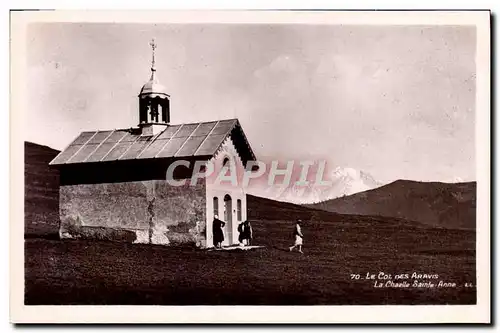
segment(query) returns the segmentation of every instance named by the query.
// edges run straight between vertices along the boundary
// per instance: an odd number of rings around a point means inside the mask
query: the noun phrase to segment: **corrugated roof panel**
[[[154,158],[167,143],[170,139],[169,138],[167,139],[157,139],[142,152],[140,156],[138,156],[139,159]]]
[[[173,126],[168,126],[158,137],[158,139],[167,139],[173,137],[175,133],[179,130],[182,125],[171,125]]]
[[[126,136],[119,142],[122,143],[131,143],[136,141],[139,137],[139,135],[135,134],[133,134],[127,131],[126,134]]]
[[[205,136],[209,134],[216,124],[218,122],[209,122],[205,123],[201,123],[192,134],[191,136]]]
[[[98,146],[98,144],[87,144],[81,148],[67,163],[79,163],[84,162],[87,158]]]
[[[101,161],[102,158],[107,155],[110,151],[115,145],[116,143],[109,142],[105,142],[94,151],[86,160],[86,162],[96,162]]]
[[[86,143],[96,132],[97,131],[93,131],[89,132],[83,132],[70,144],[73,145],[82,145]]]
[[[141,137],[136,141],[132,144],[132,145],[120,159],[121,160],[131,159],[135,159],[144,149],[144,148],[152,142],[153,137],[149,136],[147,137]]]
[[[195,156],[212,155],[215,153],[217,149],[223,141],[227,136],[228,135],[215,135],[211,134],[210,137],[209,135],[196,152]]]
[[[98,131],[90,140],[87,144],[99,144],[103,142],[113,131]]]
[[[111,161],[119,159],[132,144],[132,142],[120,142],[101,160],[104,161]]]
[[[194,130],[198,127],[198,124],[184,124],[181,129],[176,133],[174,137],[176,138],[187,137],[191,135]]]
[[[104,161],[108,161],[117,160],[132,144],[138,137],[137,135],[133,135],[129,133],[127,133],[125,137],[117,144],[115,146],[102,160]]]
[[[112,135],[108,137],[105,142],[108,143],[116,143],[123,139],[125,135],[129,134],[129,132],[124,130],[115,130]]]
[[[62,164],[64,163],[76,153],[83,145],[71,145],[68,147],[57,156],[50,164]]]
[[[181,148],[184,143],[188,138],[189,137],[181,137],[179,138],[175,137],[177,138],[172,138],[163,149],[157,156],[158,157],[173,157],[177,151]]]
[[[193,156],[196,151],[202,142],[205,140],[206,136],[191,136],[187,140],[176,154],[176,156]]]
[[[225,121],[220,121],[216,126],[211,133],[211,135],[226,135],[232,128],[236,122],[236,120],[223,120]]]
[[[115,146],[117,142],[127,134],[127,132],[123,131],[115,131],[104,142],[87,158],[86,162],[97,162],[99,161],[110,152],[111,149]]]

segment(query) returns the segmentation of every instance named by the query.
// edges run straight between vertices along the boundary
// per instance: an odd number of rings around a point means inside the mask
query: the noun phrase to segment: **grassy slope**
[[[160,246],[84,241],[65,241],[31,238],[25,240],[26,304],[358,304],[449,304],[475,302],[475,289],[374,289],[371,282],[350,280],[350,274],[383,271],[387,273],[423,272],[439,274],[442,279],[460,283],[475,282],[475,235],[474,231],[424,228],[419,224],[393,218],[341,215],[290,204],[248,196],[249,217],[253,222],[256,243],[267,248],[245,252],[209,252],[186,248],[169,248]],[[57,232],[58,220],[58,173],[46,165],[58,152],[46,147],[26,143],[26,233],[33,235],[42,235]],[[292,240],[291,234],[295,218],[301,218],[307,221],[303,229],[305,236],[305,255],[286,251]]]
[[[57,233],[59,222],[59,174],[57,170],[48,166],[48,164],[59,152],[59,151],[43,146],[28,142],[25,142],[25,234],[30,235],[44,235]]]
[[[266,245],[265,249],[232,252],[220,251],[210,252],[187,248],[169,248],[157,246],[116,243],[30,239],[26,241],[26,304],[300,304],[470,304],[475,302],[475,288],[433,289],[375,289],[372,282],[361,280],[350,280],[350,273],[357,273],[363,276],[368,272],[377,273],[381,271],[392,274],[417,272],[439,274],[441,279],[458,283],[475,282],[475,233],[471,231],[425,228],[403,224],[400,220],[358,216],[346,216],[315,211],[302,207],[249,196],[248,203],[255,234],[255,244]],[[308,220],[310,215],[315,217],[304,225],[306,255],[286,251],[292,240],[293,220],[298,216]]]
[[[476,182],[451,184],[435,182],[428,183],[404,180],[400,180],[373,190],[367,191],[344,197],[326,201],[318,204],[308,205],[308,207],[346,214],[371,215],[390,217],[396,217],[419,222],[434,226],[449,228],[456,228],[475,229],[476,217]]]

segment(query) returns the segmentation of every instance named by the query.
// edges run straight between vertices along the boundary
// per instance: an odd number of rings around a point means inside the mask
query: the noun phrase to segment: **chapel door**
[[[226,224],[224,228],[224,234],[225,238],[224,243],[226,245],[230,245],[234,243],[233,240],[233,236],[232,209],[232,199],[230,195],[226,194],[224,198],[224,220]]]

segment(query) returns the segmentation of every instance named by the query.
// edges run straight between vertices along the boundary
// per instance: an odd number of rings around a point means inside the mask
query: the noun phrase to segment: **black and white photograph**
[[[168,317],[171,308],[186,312],[194,306],[217,312],[219,307],[267,312],[281,309],[281,322],[300,320],[297,307],[313,313],[316,305],[337,322],[359,322],[361,318],[338,317],[351,306],[367,310],[375,306],[386,322],[435,320],[441,309],[446,322],[484,322],[489,320],[489,216],[490,199],[489,12],[349,12],[167,12],[125,14],[106,12],[35,13],[27,11],[11,13],[13,72],[11,83],[13,128],[18,129],[12,144],[18,177],[13,179],[18,194],[16,228],[11,234],[16,261],[14,274],[17,317],[19,321],[79,321],[36,309],[62,308],[70,312],[130,306],[131,317],[108,317],[125,321],[151,320],[147,308],[166,313],[154,322],[196,321],[196,317]],[[385,305],[408,314],[392,318]],[[453,309],[467,307],[470,318],[461,310],[452,319]],[[435,313],[435,317],[418,314],[420,310]]]

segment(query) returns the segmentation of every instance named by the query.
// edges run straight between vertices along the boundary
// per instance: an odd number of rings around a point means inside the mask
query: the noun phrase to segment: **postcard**
[[[11,305],[11,322],[19,323],[490,323],[490,12],[486,11],[55,11],[11,11]]]

